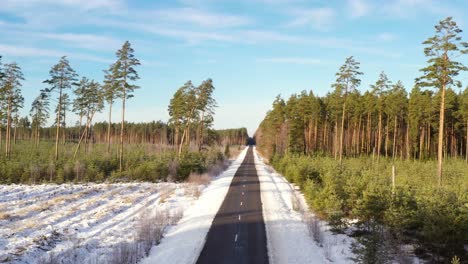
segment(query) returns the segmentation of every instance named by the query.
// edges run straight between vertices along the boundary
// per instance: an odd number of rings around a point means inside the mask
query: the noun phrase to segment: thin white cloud
[[[270,58],[260,58],[256,59],[257,61],[262,62],[274,63],[287,64],[311,65],[316,64],[320,64],[324,63],[321,60],[313,58],[295,57],[274,57]]]
[[[294,17],[291,21],[285,25],[289,27],[306,26],[310,26],[315,29],[320,30],[328,30],[333,24],[335,20],[336,14],[335,10],[327,7],[322,8],[302,9],[293,9],[288,12]]]
[[[384,32],[377,35],[377,40],[380,41],[387,42],[392,41],[398,38],[397,37],[395,34],[394,34],[386,32]]]
[[[26,8],[37,7],[51,6],[64,7],[71,7],[80,9],[84,10],[101,9],[110,9],[115,10],[120,8],[124,6],[124,0],[91,0],[87,1],[79,0],[2,0],[2,9],[7,10],[17,10]]]
[[[0,54],[7,56],[18,57],[54,57],[58,58],[62,56],[68,56],[72,59],[75,59],[87,61],[93,61],[97,62],[108,63],[113,62],[110,60],[87,54],[66,52],[62,51],[55,50],[21,46],[13,45],[0,44]]]
[[[173,8],[169,9],[158,10],[154,12],[154,17],[161,20],[176,23],[182,23],[190,25],[194,24],[205,27],[232,27],[248,25],[252,22],[251,19],[244,16],[226,14],[209,12],[193,8]]]
[[[394,1],[389,1],[382,5],[381,9],[383,13],[395,17],[415,17],[419,14],[424,13],[428,13],[437,15],[442,16],[447,16],[447,15],[463,17],[463,13],[460,14],[460,10],[458,10],[450,6],[450,1],[430,0],[398,0]]]
[[[53,33],[45,33],[37,35],[40,37],[45,38],[53,40],[57,40],[69,43],[75,46],[93,50],[99,49],[100,50],[107,50],[111,49],[114,50],[118,48],[123,42],[123,41],[111,37],[88,34],[63,33],[60,34]]]
[[[356,18],[361,17],[367,15],[370,11],[370,7],[368,3],[364,0],[348,0],[348,4],[350,13],[350,15],[352,18]]]

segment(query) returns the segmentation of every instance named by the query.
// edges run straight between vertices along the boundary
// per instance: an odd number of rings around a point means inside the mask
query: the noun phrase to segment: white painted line
[[[242,192],[242,195],[244,195],[244,192]]]
[[[239,215],[238,218],[239,222],[241,219],[241,215]]]
[[[235,237],[235,242],[237,242],[238,236],[238,234],[236,234]]]
[[[241,207],[243,204],[243,202],[241,202],[240,205]]]

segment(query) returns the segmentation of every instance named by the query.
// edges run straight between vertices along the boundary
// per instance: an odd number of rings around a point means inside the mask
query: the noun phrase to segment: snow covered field
[[[130,183],[124,184],[42,185],[18,185],[0,186],[0,263],[45,263],[50,262],[50,256],[55,256],[67,263],[110,263],[115,248],[122,243],[133,243],[142,218],[149,213],[168,216],[177,219],[193,202],[197,198],[199,186],[187,183],[180,184],[170,183]]]

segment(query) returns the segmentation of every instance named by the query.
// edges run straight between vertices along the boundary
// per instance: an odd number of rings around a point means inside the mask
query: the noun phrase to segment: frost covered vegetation
[[[179,184],[173,183],[138,183],[53,185],[0,185],[0,262],[19,263],[105,263],[113,264],[126,263],[134,263],[146,256],[153,245],[157,244],[168,227],[177,223],[182,216],[182,212],[190,206],[207,183],[196,182]]]
[[[310,207],[334,226],[337,231],[345,229],[351,220],[357,220],[355,234],[360,244],[355,246],[357,261],[367,263],[382,263],[396,258],[402,251],[416,245],[413,251],[421,257],[436,262],[447,262],[455,256],[467,259],[466,245],[468,236],[468,88],[458,89],[463,86],[456,76],[468,69],[457,60],[468,51],[468,43],[461,42],[460,30],[450,17],[436,25],[436,34],[423,43],[426,47],[424,51],[428,58],[427,67],[421,68],[422,76],[416,79],[415,86],[408,95],[401,82],[392,83],[383,71],[374,84],[363,94],[357,89],[361,82],[360,63],[353,57],[348,57],[336,75],[336,82],[332,85],[333,91],[324,96],[317,96],[311,91],[293,95],[286,101],[278,96],[257,131],[255,136],[258,148],[262,154],[270,159],[272,165],[290,181],[300,186],[306,197]]]

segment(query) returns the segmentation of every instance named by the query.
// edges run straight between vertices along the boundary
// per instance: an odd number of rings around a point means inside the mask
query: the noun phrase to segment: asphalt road
[[[260,185],[254,162],[253,152],[253,148],[250,146],[243,162],[234,176],[226,196],[216,216],[208,233],[206,242],[197,262],[199,264],[255,264],[268,264],[267,244],[265,228],[262,212],[262,206],[260,192]]]

